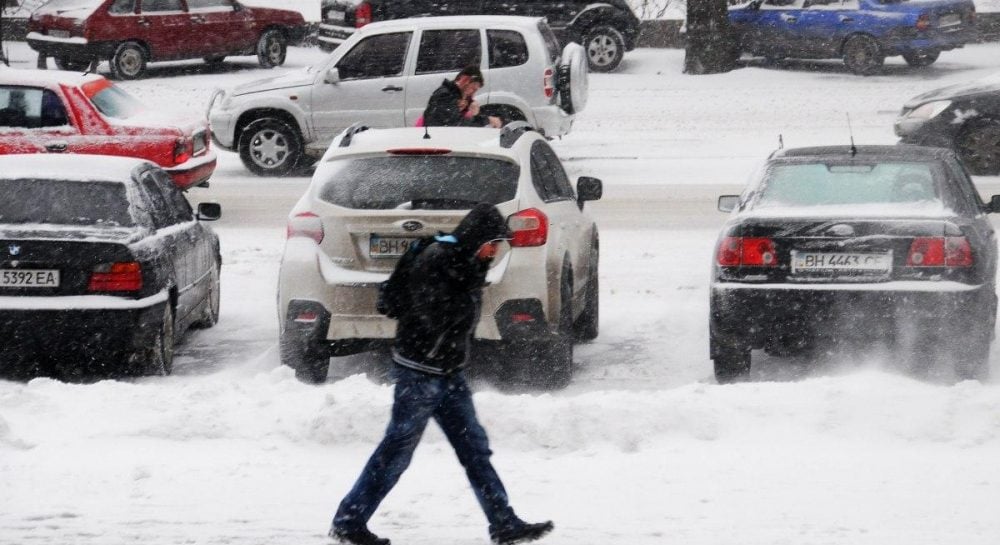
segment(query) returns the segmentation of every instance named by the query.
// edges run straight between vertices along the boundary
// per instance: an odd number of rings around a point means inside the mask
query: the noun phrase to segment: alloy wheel
[[[259,132],[254,136],[250,146],[250,154],[255,163],[264,168],[271,169],[284,163],[287,159],[290,149],[290,145],[285,135],[273,129],[267,129]]]

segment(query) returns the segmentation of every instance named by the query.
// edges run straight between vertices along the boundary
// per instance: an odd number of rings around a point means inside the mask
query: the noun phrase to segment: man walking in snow
[[[439,236],[411,260],[401,260],[392,276],[403,279],[402,293],[408,300],[392,313],[399,319],[392,357],[396,381],[391,419],[383,439],[371,457],[351,490],[342,501],[333,520],[330,536],[342,543],[357,545],[389,545],[390,541],[368,531],[367,522],[406,469],[429,419],[433,417],[447,437],[465,470],[473,490],[489,522],[489,534],[494,544],[508,545],[537,539],[554,529],[551,521],[533,524],[522,521],[510,507],[505,489],[489,459],[491,455],[486,434],[476,416],[471,394],[462,372],[468,358],[469,344],[480,314],[481,299],[487,271],[501,241],[512,238],[503,217],[493,204],[480,204],[473,208],[450,235]]]

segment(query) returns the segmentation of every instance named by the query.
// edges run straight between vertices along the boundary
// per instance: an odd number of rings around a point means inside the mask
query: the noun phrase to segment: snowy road
[[[837,356],[819,361],[755,360],[754,383],[716,386],[707,353],[708,271],[720,215],[714,211],[717,194],[739,190],[748,172],[774,148],[780,133],[789,146],[847,142],[845,113],[850,113],[858,143],[893,143],[891,123],[903,100],[924,90],[997,72],[1000,46],[984,45],[944,54],[932,68],[920,70],[893,63],[886,75],[858,79],[835,63],[788,63],[779,69],[754,66],[728,74],[693,78],[680,75],[681,51],[640,50],[628,55],[620,73],[591,76],[591,101],[571,135],[554,144],[573,175],[593,174],[605,180],[607,197],[593,208],[602,229],[602,336],[577,350],[578,377],[567,390],[553,394],[502,392],[482,381],[475,399],[515,506],[526,519],[552,517],[558,529],[544,544],[685,544],[992,545],[1000,542],[1000,465],[1000,384],[968,382],[954,385],[908,379],[878,357]],[[225,217],[217,224],[224,256],[221,322],[211,330],[194,332],[179,348],[175,377],[69,386],[41,378],[26,384],[0,382],[0,544],[322,544],[329,516],[370,452],[386,421],[392,388],[354,373],[381,369],[371,357],[338,360],[327,384],[316,388],[300,384],[277,362],[274,294],[287,210],[305,186],[306,178],[266,179],[249,176],[235,156],[224,152],[210,189],[191,191],[192,198],[222,201]],[[371,524],[373,529],[403,545],[487,544],[484,522],[445,439],[431,428],[410,469]],[[211,89],[265,76],[250,59],[236,59],[228,72],[214,73],[196,64],[153,69],[154,79],[122,84],[155,106],[203,110]],[[295,49],[283,71],[316,61],[318,51]],[[34,63],[22,44],[12,44],[12,58],[26,67]],[[983,194],[1000,193],[1000,179],[978,179]],[[993,376],[1000,376],[1000,349],[993,347]]]

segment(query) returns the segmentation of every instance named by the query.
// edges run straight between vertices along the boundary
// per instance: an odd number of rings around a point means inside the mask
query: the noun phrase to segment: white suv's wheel
[[[571,43],[565,46],[561,56],[562,62],[558,68],[557,81],[561,108],[569,114],[577,113],[585,108],[589,92],[589,73],[585,51],[579,44]]]
[[[249,170],[258,175],[280,176],[288,173],[297,166],[302,156],[302,146],[299,132],[283,120],[268,117],[256,120],[247,125],[241,133],[238,147],[242,162]]]

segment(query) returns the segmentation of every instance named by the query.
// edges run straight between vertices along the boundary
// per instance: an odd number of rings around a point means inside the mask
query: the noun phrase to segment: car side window
[[[779,10],[798,9],[802,9],[804,0],[764,0],[760,7],[763,10]]]
[[[141,0],[141,12],[160,12],[183,11],[183,7],[180,0]]]
[[[194,215],[190,204],[167,173],[161,170],[157,170],[152,173],[158,182],[158,188],[165,199],[169,204],[173,222],[178,223],[188,222],[194,220]]]
[[[531,152],[531,169],[534,186],[542,199],[547,202],[571,199],[575,198],[573,190],[555,154],[548,145],[539,140],[532,145]]]
[[[68,117],[61,99],[56,93],[48,89],[11,86],[0,86],[0,127],[25,128],[30,129],[39,128],[56,127],[69,125]]]
[[[187,0],[188,11],[197,10],[212,10],[217,11],[223,9],[232,10],[232,3],[228,0]]]
[[[422,32],[415,74],[422,74],[438,72],[452,72],[459,71],[469,65],[479,66],[481,61],[481,38],[479,30],[434,30]]]
[[[394,76],[402,75],[406,56],[412,33],[398,33],[380,34],[366,38],[361,41],[338,61],[337,66],[341,79],[359,79]]]
[[[824,10],[856,10],[860,9],[859,2],[856,0],[804,0],[803,9]]]
[[[487,36],[489,55],[489,69],[518,66],[526,63],[529,57],[527,45],[522,34],[516,31],[502,30],[487,30]]]
[[[158,188],[159,183],[153,176],[152,172],[148,171],[141,175],[140,180],[140,186],[150,206],[149,213],[152,217],[154,227],[158,230],[169,226],[174,223],[170,210],[170,206]]]
[[[109,13],[118,15],[127,14],[134,14],[136,9],[136,0],[115,0],[108,9]]]

